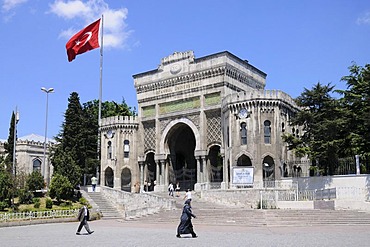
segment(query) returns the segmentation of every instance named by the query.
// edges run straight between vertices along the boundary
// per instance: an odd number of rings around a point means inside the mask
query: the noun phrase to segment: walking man
[[[174,188],[172,182],[171,182],[168,187],[169,196],[173,196],[172,197],[174,196],[173,190],[174,192]]]
[[[89,210],[85,204],[79,211],[78,218],[78,219],[80,222],[78,229],[76,233],[76,235],[80,235],[81,234],[80,232],[83,226],[84,226],[88,234],[92,234],[95,231],[91,231],[90,229],[87,221],[89,220]]]
[[[97,183],[97,179],[94,175],[91,179],[92,189],[94,193],[96,188]]]

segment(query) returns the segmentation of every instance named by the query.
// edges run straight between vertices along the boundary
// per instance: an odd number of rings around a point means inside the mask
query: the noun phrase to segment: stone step
[[[98,206],[98,210],[102,213],[102,219],[121,219],[123,218],[115,206],[111,203],[99,192],[89,192],[87,193],[91,200]]]
[[[192,202],[193,213],[198,217],[193,222],[197,224],[218,225],[232,225],[255,226],[300,226],[323,225],[370,225],[370,214],[366,212],[347,210],[302,210],[260,209],[240,208],[217,205],[204,201],[199,198],[194,198]],[[182,197],[175,197],[176,205],[176,209],[172,210],[162,211],[155,214],[129,220],[134,221],[149,223],[161,223],[178,224],[182,211],[184,201]],[[168,197],[165,193],[163,196]]]

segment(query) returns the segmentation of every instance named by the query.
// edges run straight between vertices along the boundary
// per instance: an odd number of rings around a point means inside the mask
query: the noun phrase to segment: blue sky
[[[12,111],[17,107],[19,112],[18,137],[32,134],[45,135],[46,94],[39,88],[54,88],[56,92],[49,94],[48,115],[48,138],[57,135],[61,129],[70,94],[75,91],[79,94],[81,103],[99,98],[99,70],[100,60],[99,48],[77,56],[74,61],[68,62],[65,47],[66,42],[75,33],[104,14],[103,101],[115,101],[121,103],[123,97],[130,106],[137,106],[135,89],[133,83],[132,75],[158,68],[161,58],[176,52],[193,50],[196,58],[227,50],[240,58],[248,60],[254,66],[267,73],[266,89],[279,89],[296,98],[306,88],[310,89],[317,82],[334,84],[337,89],[345,89],[345,84],[339,79],[348,74],[348,68],[353,61],[362,66],[370,62],[370,1],[360,0],[266,0],[258,1],[236,0],[223,1],[219,0],[130,0],[51,1],[41,0],[2,0],[0,8],[1,61],[0,80],[1,103],[0,114],[0,139],[7,139]]]

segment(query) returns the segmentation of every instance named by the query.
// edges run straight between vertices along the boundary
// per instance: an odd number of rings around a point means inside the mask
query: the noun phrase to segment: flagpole
[[[97,148],[98,152],[97,153],[98,157],[98,161],[99,163],[96,170],[96,175],[98,179],[98,183],[100,184],[100,179],[99,168],[101,164],[100,163],[100,152],[101,134],[101,130],[100,132],[101,124],[101,116],[102,96],[102,82],[103,62],[103,19],[103,15],[102,13],[101,20],[101,33],[100,52],[100,75],[99,94],[99,101],[98,120],[98,144]]]

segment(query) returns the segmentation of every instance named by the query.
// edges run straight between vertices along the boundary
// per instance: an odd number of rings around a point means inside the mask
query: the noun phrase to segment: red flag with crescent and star
[[[102,19],[99,19],[83,29],[77,33],[67,42],[66,46],[68,58],[69,63],[70,62],[75,59],[76,55],[81,54],[94,49],[100,47],[99,42],[99,34],[100,20]]]

